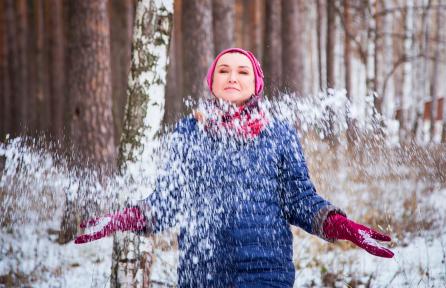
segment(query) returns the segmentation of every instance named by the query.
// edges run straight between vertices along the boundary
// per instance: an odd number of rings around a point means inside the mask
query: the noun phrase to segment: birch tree
[[[129,179],[136,177],[141,167],[150,165],[144,158],[153,151],[156,142],[155,137],[159,131],[164,112],[165,91],[168,56],[173,9],[173,0],[139,0],[137,4],[134,27],[132,47],[131,66],[127,90],[127,102],[125,113],[123,132],[121,139],[118,162],[118,166],[122,174]],[[148,287],[150,283],[151,251],[150,240],[131,233],[115,234],[113,245],[111,287]],[[134,192],[122,191],[119,196],[119,202],[122,203],[128,199],[141,197]],[[149,166],[149,169],[154,169],[154,166]]]

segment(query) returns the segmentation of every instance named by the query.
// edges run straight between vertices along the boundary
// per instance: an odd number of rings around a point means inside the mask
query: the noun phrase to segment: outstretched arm
[[[391,258],[394,254],[389,250],[380,245],[377,241],[391,241],[390,237],[348,219],[345,213],[317,194],[314,186],[310,178],[302,149],[296,131],[291,126],[285,126],[282,136],[282,157],[280,173],[281,177],[281,193],[284,213],[290,223],[298,226],[310,233],[318,236],[328,241],[333,241],[337,239],[348,240],[372,254],[381,257]]]

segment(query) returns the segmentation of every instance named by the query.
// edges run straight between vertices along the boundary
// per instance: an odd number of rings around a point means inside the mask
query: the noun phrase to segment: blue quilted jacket
[[[256,138],[250,140],[217,137],[206,132],[193,117],[181,119],[168,146],[169,154],[165,169],[161,169],[157,182],[156,191],[143,201],[151,207],[150,217],[155,219],[154,231],[158,232],[179,224],[180,232],[179,237],[180,261],[178,269],[179,287],[293,287],[295,271],[292,259],[292,235],[289,225],[296,225],[308,232],[325,239],[322,232],[323,222],[330,211],[343,212],[318,195],[309,177],[308,170],[295,129],[288,123],[273,120]]]

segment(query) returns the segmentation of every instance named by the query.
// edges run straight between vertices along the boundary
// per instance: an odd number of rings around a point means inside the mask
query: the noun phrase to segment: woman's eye
[[[227,70],[221,70],[218,72],[223,73],[227,73]]]
[[[250,74],[249,73],[245,71],[241,71],[240,74],[246,75]]]

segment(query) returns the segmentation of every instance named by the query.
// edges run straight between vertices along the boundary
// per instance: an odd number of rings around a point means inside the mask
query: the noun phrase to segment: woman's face
[[[216,97],[232,103],[238,106],[242,105],[255,93],[255,79],[252,64],[248,57],[239,53],[227,53],[220,57],[216,65],[213,76],[212,91]]]

